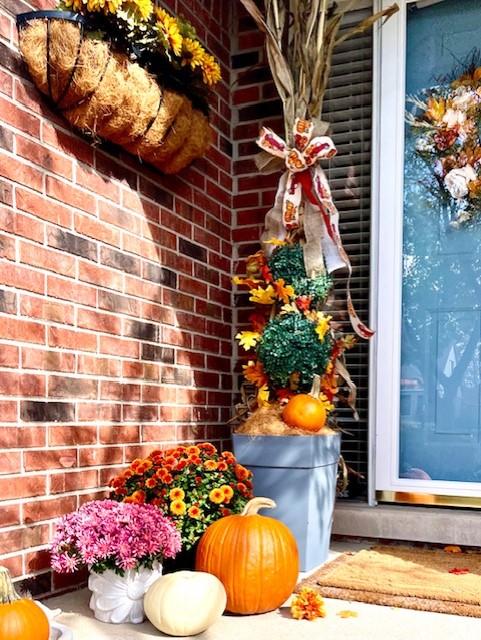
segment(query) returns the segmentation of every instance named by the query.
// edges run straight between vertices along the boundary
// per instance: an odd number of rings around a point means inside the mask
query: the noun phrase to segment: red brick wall
[[[228,444],[232,397],[231,357],[232,349],[231,261],[232,257],[232,150],[230,90],[231,3],[224,0],[170,0],[165,6],[191,20],[201,38],[222,63],[223,79],[211,105],[215,144],[204,159],[177,176],[164,176],[114,147],[94,147],[73,132],[37,92],[18,56],[14,14],[34,8],[52,8],[55,1],[0,0],[0,533],[0,562],[40,595],[68,585],[70,579],[50,574],[47,548],[55,518],[76,508],[84,500],[104,496],[108,480],[134,457],[177,441],[210,440],[222,448]]]

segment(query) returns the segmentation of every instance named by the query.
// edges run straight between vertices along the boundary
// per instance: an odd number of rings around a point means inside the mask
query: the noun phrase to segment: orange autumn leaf
[[[258,387],[262,387],[268,383],[267,377],[264,371],[262,363],[258,361],[256,362],[250,360],[247,365],[243,365],[243,372],[245,379]]]
[[[448,553],[452,553],[457,554],[462,553],[462,551],[460,547],[456,545],[448,545],[444,547],[444,552]]]
[[[342,610],[337,613],[337,615],[342,618],[357,617],[358,617],[358,613],[354,611],[346,610]]]
[[[469,569],[465,568],[455,568],[457,567],[450,569],[449,572],[450,574],[459,575],[469,574],[470,573]]]
[[[290,285],[286,285],[284,278],[280,278],[276,281],[272,283],[276,294],[279,299],[285,303],[288,304],[291,298],[295,297],[295,293],[294,288]]]

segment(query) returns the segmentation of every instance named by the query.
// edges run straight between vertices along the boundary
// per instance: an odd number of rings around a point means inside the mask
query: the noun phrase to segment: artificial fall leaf
[[[299,297],[295,300],[296,305],[300,311],[307,311],[309,308],[311,304],[312,300],[312,296],[308,296],[304,295]]]
[[[349,335],[343,336],[340,340],[341,344],[341,348],[345,350],[348,350],[352,348],[356,345],[358,340],[356,336],[352,334],[347,334]]]
[[[449,570],[449,572],[450,574],[459,575],[469,574],[470,573],[469,569],[465,568],[459,568],[455,567]]]
[[[354,611],[348,610],[342,610],[337,613],[337,614],[339,617],[344,618],[354,617],[354,618],[358,617],[358,613]]]
[[[246,269],[249,274],[252,274],[260,272],[261,268],[265,263],[265,257],[262,250],[258,251],[258,252],[247,257],[245,261],[246,263]]]
[[[283,246],[287,244],[288,243],[284,240],[282,240],[275,238],[271,238],[270,240],[264,241],[263,240],[264,244],[267,244],[277,246]]]
[[[266,282],[273,282],[273,277],[270,269],[268,265],[266,264],[262,266],[260,270],[263,278]]]
[[[259,333],[262,332],[266,324],[267,320],[265,316],[260,314],[254,313],[249,316],[248,320],[252,325],[254,331]]]
[[[238,333],[235,337],[239,341],[239,345],[243,347],[246,351],[252,348],[256,345],[260,338],[260,333],[253,331],[243,331]]]
[[[246,286],[252,289],[256,288],[257,284],[263,282],[262,280],[254,278],[242,278],[238,276],[234,276],[232,279],[232,282],[240,286]]]
[[[273,283],[274,289],[278,298],[283,302],[287,304],[289,303],[290,299],[295,297],[295,293],[294,288],[290,285],[285,285],[285,281],[282,277]]]
[[[294,304],[286,304],[281,307],[280,315],[281,313],[281,315],[294,312],[296,313],[300,313],[298,307]]]
[[[267,384],[263,384],[258,390],[257,397],[257,402],[258,406],[268,406],[269,404],[269,390]]]
[[[330,328],[329,322],[332,318],[332,316],[326,316],[321,312],[317,312],[316,314],[317,326],[315,330],[318,335],[320,340],[323,341],[326,334]]]
[[[426,111],[426,116],[435,121],[441,120],[445,113],[446,107],[444,98],[437,100],[432,97],[428,99],[428,108]]]
[[[268,381],[261,362],[257,361],[250,360],[247,365],[243,365],[243,372],[245,379],[258,387],[264,386]]]
[[[289,377],[289,388],[294,391],[296,391],[297,390],[299,386],[300,374],[299,372],[293,372]]]
[[[449,553],[458,554],[462,553],[462,551],[460,547],[456,545],[448,545],[444,547],[444,552]]]
[[[253,302],[258,304],[271,305],[274,301],[276,297],[275,291],[271,284],[264,289],[260,287],[256,289],[251,289],[249,300]]]
[[[284,401],[288,401],[294,394],[292,390],[287,388],[283,388],[275,391],[278,400],[281,405]]]

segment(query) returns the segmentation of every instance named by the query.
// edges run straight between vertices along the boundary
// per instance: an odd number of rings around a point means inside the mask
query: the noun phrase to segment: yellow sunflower
[[[123,0],[87,0],[87,10],[91,12],[98,12],[102,11],[106,14],[110,13],[115,14],[120,6],[123,2]]]
[[[211,54],[205,53],[201,60],[201,65],[204,83],[211,89],[212,89],[221,77],[220,67]]]
[[[84,4],[83,0],[65,0],[64,5],[65,3],[65,8],[71,8],[72,11],[77,12],[82,12],[83,7],[84,9]]]
[[[157,20],[157,26],[159,33],[159,38],[166,48],[169,49],[177,56],[181,56],[183,38],[180,33],[178,23],[176,19],[168,14],[165,10],[156,7],[155,12]]]
[[[192,70],[193,70],[197,67],[201,66],[202,59],[205,54],[205,51],[198,41],[194,40],[190,38],[184,38],[182,45],[182,58],[181,65],[184,66],[189,65]]]
[[[153,4],[151,0],[128,0],[135,5],[136,13],[141,21],[147,21],[152,14],[154,9]]]

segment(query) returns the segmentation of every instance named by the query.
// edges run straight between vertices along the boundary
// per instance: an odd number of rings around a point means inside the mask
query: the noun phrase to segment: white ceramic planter
[[[152,570],[143,567],[138,570],[127,570],[124,576],[120,576],[110,569],[101,574],[91,572],[88,582],[88,586],[92,593],[89,604],[94,613],[95,618],[103,622],[120,624],[121,623],[141,623],[145,618],[143,602],[145,593],[150,586],[162,575],[162,565],[156,564]]]

